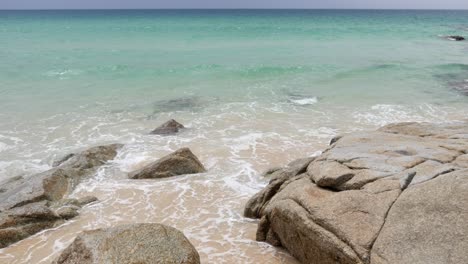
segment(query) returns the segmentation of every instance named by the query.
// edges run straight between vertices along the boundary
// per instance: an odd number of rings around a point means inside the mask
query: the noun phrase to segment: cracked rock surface
[[[28,177],[16,177],[0,183],[0,248],[6,247],[16,242],[41,231],[59,225],[65,221],[78,215],[78,210],[84,205],[95,201],[96,197],[85,197],[79,200],[73,199],[63,199],[73,191],[78,184],[91,175],[101,166],[116,156],[118,149],[123,145],[117,144],[110,145],[93,147],[77,154],[68,155],[63,159],[56,163],[56,167],[44,172]]]
[[[338,137],[332,143],[319,157],[297,161],[299,169],[293,170],[289,167],[274,171],[269,185],[247,203],[244,214],[248,217],[261,218],[257,232],[257,240],[284,247],[302,263],[367,263],[468,263],[468,144],[468,123],[448,124],[400,123],[386,126],[374,132],[358,132]]]

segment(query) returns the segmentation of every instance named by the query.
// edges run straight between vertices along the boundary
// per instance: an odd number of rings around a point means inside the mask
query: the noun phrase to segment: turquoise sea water
[[[109,103],[113,109],[125,110],[130,105],[144,106],[163,99],[174,99],[183,95],[205,97],[210,101],[267,101],[282,100],[292,94],[322,97],[325,104],[401,104],[430,103],[447,105],[447,101],[467,102],[450,89],[447,78],[462,82],[468,70],[468,44],[443,40],[439,36],[453,34],[468,34],[468,11],[355,11],[299,10],[167,11],[48,11],[38,12],[0,11],[0,87],[2,112],[26,115],[45,116],[71,110],[94,101]]]
[[[103,202],[96,207],[87,209],[82,218],[70,227],[40,235],[0,252],[0,260],[16,263],[48,262],[73,235],[84,229],[129,221],[161,221],[184,230],[200,252],[203,260],[214,263],[293,263],[286,256],[267,246],[252,242],[255,225],[241,217],[243,203],[266,182],[257,175],[261,170],[321,151],[334,135],[356,130],[373,129],[390,122],[409,121],[454,122],[468,118],[468,78],[468,41],[457,42],[444,39],[448,35],[468,35],[468,11],[295,10],[116,10],[112,11],[0,11],[0,179],[45,171],[58,156],[89,146],[120,141],[127,145],[110,168],[99,173],[95,179],[76,193],[97,195]],[[183,146],[190,146],[210,170],[198,178],[139,183],[125,181],[125,173]],[[190,128],[177,136],[171,137],[150,136],[146,133],[169,118],[175,118]],[[175,197],[172,203],[148,199],[148,191]],[[216,236],[220,232],[202,225],[220,226],[226,236]],[[182,223],[180,218],[188,213],[192,221]],[[148,203],[160,211],[148,212]],[[184,195],[197,201],[195,207]],[[116,189],[125,190],[119,196]],[[110,206],[116,210],[106,210]]]

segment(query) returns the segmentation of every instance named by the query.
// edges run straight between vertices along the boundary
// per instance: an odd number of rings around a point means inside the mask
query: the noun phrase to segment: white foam
[[[312,105],[317,103],[318,102],[318,98],[316,97],[309,97],[311,98],[294,99],[290,99],[291,102],[297,105],[302,105],[300,106],[308,105]]]
[[[7,143],[0,142],[0,152],[1,152],[5,150],[10,149],[13,147],[6,144]]]
[[[66,69],[64,70],[53,70],[46,72],[46,74],[44,75],[51,77],[58,77],[61,79],[65,79],[70,76],[74,76],[82,74],[82,71],[80,70],[76,70]]]
[[[386,125],[390,123],[405,122],[442,122],[447,120],[448,113],[444,108],[429,104],[425,104],[412,106],[395,105],[387,104],[377,104],[366,110],[355,112],[354,115],[358,123],[370,124],[376,127]]]
[[[33,236],[1,252],[15,257],[18,263],[31,263],[47,254],[55,254],[83,230],[136,222],[160,222],[182,230],[199,251],[203,262],[210,263],[290,263],[285,256],[272,246],[254,241],[256,222],[242,217],[243,206],[249,198],[267,184],[268,180],[258,176],[258,172],[268,167],[284,165],[296,158],[319,155],[334,135],[356,129],[361,129],[378,124],[415,118],[433,120],[438,113],[444,118],[446,109],[432,105],[402,106],[385,104],[363,107],[353,112],[326,108],[296,106],[313,104],[318,101],[315,97],[299,99],[294,102],[283,101],[226,103],[221,106],[208,107],[200,112],[165,113],[150,120],[146,119],[147,113],[113,113],[102,111],[95,113],[84,108],[75,113],[59,115],[36,123],[26,122],[20,125],[17,142],[2,140],[5,144],[15,146],[13,155],[6,157],[12,150],[1,152],[0,173],[15,176],[17,172],[47,170],[49,166],[43,166],[45,160],[59,154],[65,154],[94,145],[119,142],[127,144],[119,152],[115,159],[99,169],[90,179],[78,186],[72,196],[78,198],[87,195],[95,195],[99,201],[81,209],[80,214],[76,221],[41,234],[40,243],[33,243],[37,237]],[[208,169],[207,173],[152,180],[129,180],[126,174],[181,147],[190,147]],[[162,137],[148,135],[148,131],[169,118],[180,120],[190,128],[176,136]],[[21,253],[21,248],[27,248],[29,253]],[[99,105],[98,109],[106,109],[107,105]],[[70,120],[66,125],[63,120]],[[30,130],[36,132],[31,136]]]

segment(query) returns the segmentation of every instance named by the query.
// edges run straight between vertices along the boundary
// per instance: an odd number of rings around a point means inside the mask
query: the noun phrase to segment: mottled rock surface
[[[275,171],[269,185],[246,204],[245,216],[261,219],[257,231],[257,240],[284,247],[303,263],[317,264],[338,263],[468,263],[468,194],[468,123],[438,125],[426,123],[400,123],[386,126],[374,132],[358,132],[335,138],[328,149],[308,164],[306,171],[300,171],[295,175],[284,175],[284,169]]]
[[[156,263],[173,264],[196,264],[200,263],[199,254],[183,233],[174,228],[158,224],[148,223],[146,224],[137,224],[120,226],[106,229],[99,229],[90,231],[86,231],[79,235],[69,247],[65,249],[59,257],[54,262],[54,264],[111,264],[115,263],[124,264],[152,264]]]
[[[193,153],[187,148],[182,148],[150,164],[139,170],[133,172],[129,174],[129,178],[134,179],[142,179],[161,178],[165,178],[180,175],[202,173],[206,171],[203,165]]]
[[[96,200],[96,198],[87,197],[86,199],[78,200],[73,199],[61,200],[66,196],[72,192],[79,183],[95,172],[97,168],[115,157],[117,153],[117,149],[122,146],[118,144],[94,147],[77,154],[67,155],[67,159],[63,160],[54,168],[45,172],[27,177],[16,177],[0,184],[3,190],[0,194],[0,247],[5,247],[15,242],[25,238],[47,228],[53,227],[61,223],[65,220],[75,217],[78,213],[79,208],[85,204]]]
[[[163,124],[152,131],[151,130],[150,134],[163,135],[167,135],[174,134],[178,133],[181,129],[184,129],[184,126],[173,119],[171,119]]]

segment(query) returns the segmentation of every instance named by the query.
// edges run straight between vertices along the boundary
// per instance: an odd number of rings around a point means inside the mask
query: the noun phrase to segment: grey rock
[[[53,227],[61,218],[52,210],[48,207],[45,201],[41,202],[30,203],[20,207],[15,208],[0,213],[0,247],[2,248],[36,233],[44,229]]]
[[[68,154],[61,158],[55,161],[54,161],[52,166],[55,167],[59,166],[60,165],[68,160],[74,156],[76,155],[73,153],[69,153],[71,154]]]
[[[63,219],[67,219],[67,220],[75,217],[79,215],[78,211],[80,208],[81,207],[71,205],[67,206],[61,207],[55,211],[56,214]]]
[[[181,129],[184,129],[184,126],[173,119],[171,119],[160,126],[153,130],[150,134],[163,135],[167,135],[174,134],[178,133]]]
[[[193,153],[187,148],[182,148],[158,160],[139,170],[133,172],[129,174],[129,178],[134,179],[142,179],[163,178],[175,176],[180,175],[202,173],[206,171],[203,165]]]
[[[200,264],[199,254],[183,233],[173,228],[159,224],[148,224],[137,224],[120,226],[106,229],[99,229],[90,231],[86,231],[80,234],[69,247],[68,246],[53,263],[58,264],[111,264],[115,263],[124,264],[151,264],[155,263],[174,264]]]
[[[72,156],[57,167],[42,173],[28,177],[19,177],[13,180],[9,180],[1,184],[4,191],[0,193],[0,218],[3,224],[0,225],[0,247],[4,247],[10,244],[34,234],[44,229],[52,227],[66,219],[73,217],[75,213],[70,213],[59,215],[54,211],[60,207],[65,205],[76,206],[80,206],[79,201],[72,199],[61,200],[73,191],[78,184],[95,172],[97,168],[115,157],[118,149],[123,145],[117,144],[110,145],[94,147]]]
[[[79,199],[78,198],[78,203],[81,207],[82,206],[98,201],[98,198],[93,196],[87,196],[83,197]]]

